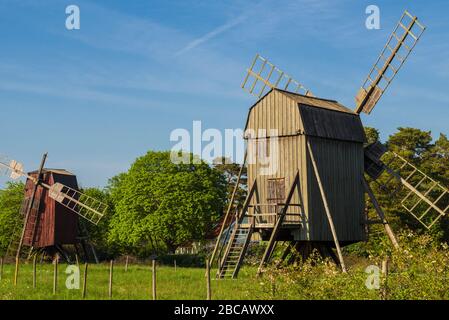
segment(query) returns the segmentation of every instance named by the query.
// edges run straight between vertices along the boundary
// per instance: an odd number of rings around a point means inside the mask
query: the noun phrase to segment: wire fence
[[[218,280],[206,261],[206,268],[198,268],[180,267],[176,261],[170,266],[161,264],[155,260],[149,261],[139,261],[128,257],[116,261],[112,260],[106,263],[98,264],[74,264],[60,263],[58,258],[51,263],[40,262],[35,259],[31,261],[19,261],[19,265],[5,264],[0,259],[0,288],[10,290],[15,296],[20,298],[25,295],[29,297],[63,299],[140,299],[155,300],[159,299],[182,300],[193,300],[231,299],[235,298],[235,292],[242,292],[243,282],[231,280]],[[239,298],[245,298],[241,294]]]
[[[264,299],[271,296],[268,294],[273,289],[272,298],[282,297],[283,292],[274,292],[282,287],[282,277],[274,271],[269,269],[261,279],[254,276],[254,270],[249,267],[243,269],[240,277],[236,280],[215,278],[215,271],[206,264],[206,268],[196,268],[180,267],[175,259],[172,265],[163,265],[155,261],[138,261],[127,257],[101,264],[71,264],[59,263],[57,258],[51,264],[37,261],[27,262],[23,261],[19,266],[15,275],[15,264],[4,264],[0,258],[0,299],[10,298],[17,299],[87,299],[100,300],[104,299],[145,300],[213,300]],[[376,266],[379,274],[379,285],[376,289],[382,299],[387,299],[390,291],[395,283],[400,283],[401,278],[411,278],[420,281],[430,278],[447,283],[448,275],[431,270],[427,272],[415,270],[401,271],[390,267],[389,263],[384,261],[380,266]],[[338,276],[364,287],[370,274],[361,270],[355,270]],[[324,276],[313,280],[324,285],[330,278]],[[6,296],[1,290],[10,292]],[[273,274],[275,279],[271,282]]]

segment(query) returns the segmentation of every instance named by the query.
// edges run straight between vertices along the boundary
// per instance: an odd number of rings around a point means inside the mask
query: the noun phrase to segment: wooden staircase
[[[219,260],[219,267],[217,273],[217,278],[223,279],[228,277],[233,278],[237,276],[250,242],[253,229],[252,227],[246,228],[242,227],[237,222],[234,227],[230,238],[227,244],[226,250],[223,258]]]

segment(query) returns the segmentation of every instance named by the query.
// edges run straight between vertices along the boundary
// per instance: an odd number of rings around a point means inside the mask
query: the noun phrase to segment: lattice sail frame
[[[427,229],[431,229],[438,220],[449,213],[449,190],[440,183],[427,175],[411,163],[401,156],[391,151],[384,155],[385,160],[389,160],[385,164],[386,172],[392,176],[383,186],[384,187],[392,181],[395,177],[401,186],[405,187],[407,192],[402,196],[401,203],[402,207],[415,218]]]
[[[370,114],[406,60],[424,32],[426,27],[419,22],[416,16],[412,16],[408,11],[405,11],[389,38],[379,57],[366,78],[356,97],[356,113],[364,112]]]
[[[256,55],[249,69],[247,69],[247,74],[241,87],[259,99],[271,89],[277,88],[292,92],[310,96],[314,95],[300,83],[288,75],[259,54]]]
[[[56,183],[49,188],[49,197],[71,210],[85,219],[97,225],[107,212],[108,206],[92,197],[89,196],[81,192],[60,183]]]

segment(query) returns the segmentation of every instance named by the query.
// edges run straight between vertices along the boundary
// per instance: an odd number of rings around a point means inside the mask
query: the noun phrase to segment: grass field
[[[67,300],[82,299],[83,273],[85,269],[81,266],[80,289],[68,290],[65,284],[67,277],[65,273],[67,265],[59,265],[57,293],[53,296],[53,265],[49,264],[37,265],[37,288],[33,289],[32,272],[32,264],[21,265],[17,287],[13,285],[14,271],[14,265],[9,264],[4,266],[3,277],[0,281],[0,300],[24,300],[28,299],[35,300],[50,299]],[[206,285],[205,270],[198,268],[179,268],[160,266],[157,270],[157,298],[165,300],[200,300],[206,298]],[[130,265],[126,273],[123,265],[115,265],[113,276],[113,299],[124,300],[128,299],[137,300],[152,300],[152,275],[151,266],[139,265]],[[254,276],[255,270],[248,268],[242,270],[240,280],[216,280],[212,277],[211,283],[213,298],[222,300],[235,299],[248,299],[256,295],[257,286],[254,286],[255,277]],[[109,265],[103,264],[99,265],[89,265],[87,291],[86,299],[109,299],[108,293],[109,279]]]
[[[423,299],[449,300],[449,246],[445,244],[435,244],[427,237],[413,237],[408,235],[409,241],[401,237],[402,250],[390,252],[388,278],[380,273],[379,268],[382,264],[383,258],[353,256],[349,255],[345,257],[349,273],[344,273],[334,264],[327,261],[308,261],[297,266],[291,265],[278,269],[269,267],[261,278],[256,276],[256,268],[247,266],[243,267],[237,280],[215,280],[212,272],[212,300],[271,299],[281,300],[294,299],[386,299],[398,300]],[[53,264],[37,264],[37,289],[32,286],[32,264],[21,264],[17,287],[13,285],[14,271],[14,264],[4,265],[3,276],[0,282],[0,300],[30,299],[35,300],[67,300],[82,299],[82,290],[68,290],[65,284],[67,277],[65,273],[67,265],[60,264],[57,291],[53,296]],[[176,268],[165,266],[157,266],[157,298],[161,300],[206,300],[206,283],[205,270],[201,268]],[[123,264],[118,263],[114,266],[113,289],[112,299],[127,300],[152,300],[152,272],[150,263],[129,265],[127,273]],[[109,269],[108,263],[98,265],[89,265],[87,292],[86,299],[93,299],[97,300],[108,299]],[[368,270],[373,267],[378,270],[378,286],[373,289],[366,285],[372,275]],[[80,285],[82,289],[83,270],[81,266]]]

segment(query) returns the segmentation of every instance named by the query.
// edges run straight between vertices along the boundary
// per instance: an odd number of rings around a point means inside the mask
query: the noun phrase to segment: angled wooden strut
[[[365,190],[369,197],[380,219],[380,221],[383,225],[386,232],[395,249],[399,249],[400,247],[397,240],[395,235],[388,222],[383,211],[376,198],[371,188],[365,178],[364,176],[363,179],[363,183]]]
[[[281,267],[281,266],[292,251],[296,243],[294,242],[296,241],[290,241],[285,248],[277,264],[276,265],[277,268]]]
[[[296,175],[293,183],[285,203],[273,229],[267,246],[260,263],[257,274],[260,275],[262,272],[264,266],[268,262],[272,255],[279,232],[283,223],[288,210],[296,188],[301,195],[300,187],[299,170]],[[303,209],[302,197],[300,196],[301,202],[300,204]]]
[[[313,152],[312,148],[309,141],[307,141],[307,145],[310,156],[314,171],[318,184],[322,199],[331,231],[337,252],[340,264],[343,272],[346,273],[346,268],[340,246],[335,227],[330,210],[327,199],[324,189],[316,162]]]

